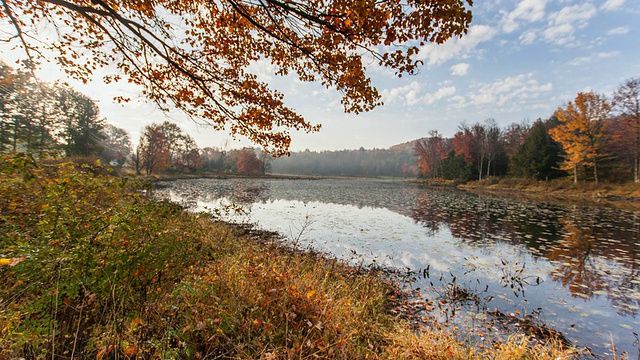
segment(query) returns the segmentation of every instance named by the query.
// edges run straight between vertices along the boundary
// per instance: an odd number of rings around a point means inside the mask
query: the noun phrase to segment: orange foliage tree
[[[418,166],[421,174],[425,176],[438,177],[442,177],[441,164],[441,160],[446,157],[449,149],[444,142],[442,135],[438,133],[438,131],[433,130],[429,132],[430,136],[424,140],[417,140],[414,146],[414,150],[418,158]]]
[[[157,124],[146,125],[141,135],[138,147],[136,150],[137,158],[136,171],[139,173],[141,169],[144,169],[147,175],[153,174],[155,172],[168,169],[170,165],[170,147],[165,134],[162,130],[162,126]]]
[[[260,171],[261,167],[261,163],[253,149],[244,149],[239,152],[238,157],[236,164],[238,173],[249,175],[257,175]]]
[[[467,123],[462,123],[459,127],[459,131],[454,134],[453,142],[453,146],[456,154],[464,156],[464,160],[470,163],[474,161],[473,150],[473,142],[474,138],[473,134],[470,129],[466,124]]]
[[[564,161],[563,170],[573,170],[574,176],[574,183],[578,181],[577,168],[584,164],[589,162],[593,165],[595,183],[598,183],[597,161],[603,154],[606,137],[605,129],[606,121],[611,109],[611,105],[605,96],[592,91],[587,93],[579,92],[573,103],[569,102],[566,108],[558,108],[554,114],[561,124],[549,131],[553,139],[561,144],[566,154]]]
[[[467,32],[471,19],[471,0],[435,1],[312,0],[306,1],[259,0],[185,1],[163,0],[90,0],[3,0],[0,17],[12,30],[1,35],[0,40],[19,45],[24,51],[27,66],[37,66],[53,51],[57,63],[71,77],[86,82],[96,69],[115,63],[121,72],[104,77],[107,83],[125,78],[132,83],[142,86],[144,96],[164,110],[177,108],[196,120],[236,135],[244,136],[277,155],[288,153],[291,129],[312,132],[320,130],[283,103],[283,95],[258,79],[250,66],[257,61],[270,61],[278,75],[295,74],[302,81],[320,81],[325,86],[340,91],[345,111],[357,113],[369,110],[380,103],[380,96],[367,75],[364,64],[375,63],[395,70],[397,75],[414,73],[421,63],[415,56],[425,42],[440,43]],[[49,28],[45,35],[38,32]]]

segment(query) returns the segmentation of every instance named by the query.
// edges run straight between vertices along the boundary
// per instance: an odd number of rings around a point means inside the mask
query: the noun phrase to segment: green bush
[[[80,167],[71,163],[51,165],[44,165],[25,155],[2,158],[0,192],[0,258],[13,259],[14,266],[0,268],[2,323],[2,338],[7,339],[0,347],[21,349],[25,357],[79,356],[79,349],[99,351],[107,344],[118,344],[120,331],[143,311],[141,305],[151,301],[165,285],[170,287],[182,276],[188,266],[198,264],[205,253],[201,243],[189,239],[198,229],[195,216],[175,216],[183,210],[172,203],[148,201],[138,189],[140,185],[126,178],[98,175],[99,165]]]

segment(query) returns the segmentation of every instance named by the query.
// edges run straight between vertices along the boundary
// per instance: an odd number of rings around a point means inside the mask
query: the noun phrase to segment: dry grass
[[[632,182],[621,184],[599,183],[589,182],[583,181],[576,184],[569,179],[556,179],[548,181],[539,181],[528,179],[506,177],[502,178],[491,178],[480,181],[469,182],[459,186],[462,189],[479,192],[483,191],[505,193],[517,195],[524,195],[530,197],[544,196],[546,198],[553,197],[563,199],[572,199],[579,201],[606,203],[617,206],[636,208],[640,207],[640,184]]]
[[[44,171],[33,159],[20,158],[1,161],[0,212],[0,258],[11,258],[12,266],[0,266],[0,358],[189,359],[439,359],[510,358],[545,359],[570,357],[571,353],[552,346],[543,347],[518,338],[488,349],[458,343],[453,336],[430,328],[417,336],[407,321],[393,316],[389,310],[398,304],[399,290],[374,270],[362,270],[313,252],[296,250],[282,245],[270,234],[215,221],[205,214],[190,214],[171,204],[153,202],[143,197],[125,180],[64,165]]]

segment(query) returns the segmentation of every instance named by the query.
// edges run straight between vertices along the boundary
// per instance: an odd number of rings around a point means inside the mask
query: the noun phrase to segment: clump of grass
[[[363,270],[313,252],[304,252],[281,245],[273,235],[216,221],[208,215],[187,213],[175,204],[148,200],[141,191],[142,186],[126,179],[105,175],[99,166],[84,167],[70,164],[46,165],[26,156],[16,156],[0,160],[0,307],[0,358],[129,358],[152,359],[183,358],[195,359],[216,358],[259,359],[473,358],[486,356],[483,350],[458,343],[454,336],[432,330],[417,335],[406,321],[393,316],[389,310],[398,298],[397,288],[377,274],[375,269]],[[536,354],[553,351],[517,341],[491,349],[491,354]]]

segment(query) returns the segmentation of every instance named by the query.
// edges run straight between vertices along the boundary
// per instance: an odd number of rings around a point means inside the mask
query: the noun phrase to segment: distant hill
[[[413,153],[414,149],[414,146],[417,141],[425,140],[428,139],[423,137],[419,139],[413,140],[403,143],[391,146],[389,149],[390,151],[399,152],[409,152]]]

